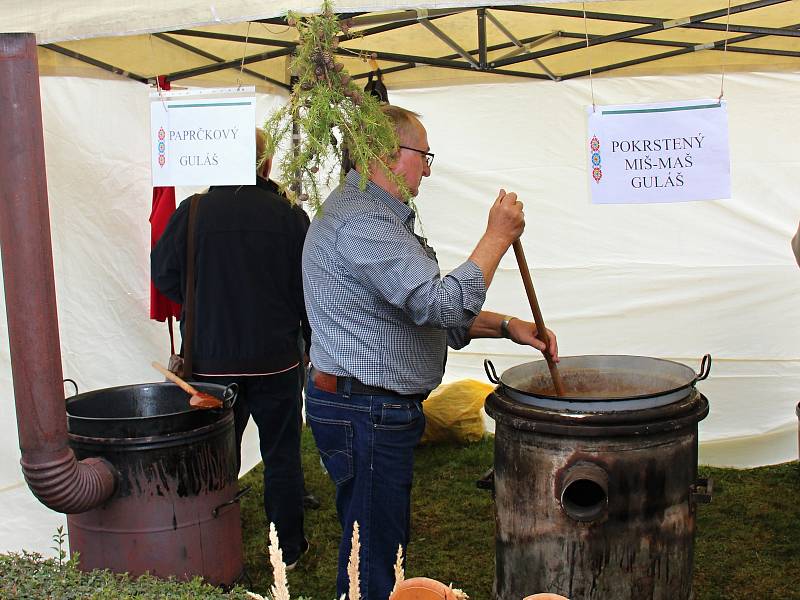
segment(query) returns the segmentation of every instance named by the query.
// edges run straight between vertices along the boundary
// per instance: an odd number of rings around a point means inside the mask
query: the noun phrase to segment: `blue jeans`
[[[196,381],[205,381],[225,385],[236,383],[239,387],[237,402],[234,406],[237,464],[240,464],[241,440],[250,416],[258,427],[260,448],[264,469],[264,508],[268,522],[275,523],[284,560],[288,564],[297,560],[305,548],[303,497],[303,474],[300,451],[302,418],[299,399],[300,387],[298,369],[294,368],[284,372],[265,376],[195,376]]]
[[[410,539],[410,499],[413,465],[413,451],[424,431],[425,423],[421,402],[394,395],[367,395],[329,392],[315,388],[310,377],[306,389],[306,416],[323,462],[336,487],[336,506],[342,530],[338,561],[337,598],[349,591],[347,568],[350,552],[353,523],[358,521],[360,544],[360,588],[362,600],[386,600],[394,585],[394,565],[399,544],[403,546],[404,554]]]

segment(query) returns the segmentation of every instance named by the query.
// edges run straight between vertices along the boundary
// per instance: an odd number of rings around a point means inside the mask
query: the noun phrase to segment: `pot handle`
[[[78,395],[79,391],[77,384],[74,379],[68,378],[62,379],[64,384],[68,383],[67,382],[71,383],[74,387],[76,392],[72,395]]]
[[[484,359],[484,368],[488,378],[493,384],[500,385],[500,380],[497,375],[493,363],[488,359]]]
[[[226,409],[232,408],[235,404],[237,399],[238,393],[238,383],[232,383],[227,386],[223,392],[223,408]]]
[[[211,514],[213,518],[217,518],[221,509],[229,505],[239,502],[241,498],[251,490],[252,486],[248,485],[237,492],[237,494],[230,500],[219,505],[213,509]]]
[[[712,502],[713,494],[713,479],[709,477],[707,478],[698,478],[690,487],[690,498],[692,502],[696,504],[701,503],[707,504]]]
[[[490,490],[494,493],[495,489],[495,471],[494,467],[490,467],[475,483],[477,488],[481,489]]]
[[[701,361],[700,372],[697,376],[697,381],[701,381],[706,379],[709,375],[711,370],[712,358],[710,354],[705,354]]]

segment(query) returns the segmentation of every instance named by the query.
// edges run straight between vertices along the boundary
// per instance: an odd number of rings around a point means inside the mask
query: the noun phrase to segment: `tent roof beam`
[[[476,12],[477,16],[478,42],[478,50],[479,64],[481,69],[487,68],[487,49],[486,26],[486,18],[487,8],[478,8]]]
[[[74,59],[99,68],[111,73],[125,77],[141,83],[149,84],[150,80],[146,77],[139,75],[104,62],[56,44],[44,44],[41,46],[52,51]]]
[[[154,37],[193,53],[218,63],[225,62],[224,59],[165,34],[159,33],[155,33]],[[291,89],[289,85],[282,81],[277,80],[247,68],[242,68],[241,71],[255,78],[266,81],[288,91]]]
[[[787,50],[739,46],[733,45],[763,37],[763,35],[747,35],[727,40],[727,50],[733,52],[800,57],[800,52]],[[620,41],[625,43],[658,46],[686,48],[694,48],[703,45],[690,42],[644,38],[633,38]],[[707,50],[725,51],[725,40],[707,43]],[[586,34],[577,32],[559,32],[562,37],[574,39],[585,39]],[[800,32],[800,24],[791,26]],[[589,33],[590,40],[597,36]]]
[[[181,29],[165,32],[171,35],[175,35],[236,42],[259,45],[274,46],[285,48],[295,48],[298,42],[270,38],[252,37],[209,31]]]
[[[505,58],[518,55],[520,53],[531,53],[534,42],[526,45],[516,38],[510,30],[490,12],[487,11],[486,16],[517,48],[507,55],[500,58]],[[538,59],[532,59],[553,81],[558,78]],[[538,44],[552,38],[556,34],[549,34],[538,39]]]
[[[412,61],[404,65],[400,65],[381,70],[383,74],[401,71],[411,69],[416,66]],[[555,36],[559,36],[561,32],[554,32],[543,36],[539,35],[519,40],[524,44],[528,44],[535,43],[545,37],[549,38]],[[486,47],[486,51],[489,52],[510,48],[516,46],[511,42],[505,42]],[[370,71],[366,71],[352,76],[353,79],[361,79],[369,76]],[[446,60],[458,58],[459,54],[451,54],[439,57]],[[472,55],[481,53],[479,48],[468,51]],[[487,72],[494,73],[494,71],[487,66],[486,69],[481,69],[481,72]]]
[[[505,5],[492,7],[492,10],[497,10],[564,17],[569,17],[583,19],[609,21],[645,24],[667,24],[667,28],[678,26],[688,27],[690,24],[717,18],[725,17],[729,14],[727,9],[721,9],[681,19],[667,19],[663,18],[592,11],[585,11],[538,6]],[[729,7],[731,15],[793,1],[791,0],[757,0],[745,4]]]
[[[427,19],[422,18],[419,19],[419,23],[435,36],[457,53],[475,69],[479,69],[480,67],[473,57],[469,54],[457,43],[440,29],[428,21]]]
[[[211,65],[175,72],[165,75],[166,81],[174,81],[215,72],[226,69],[240,67],[245,64],[249,64],[287,55],[291,53],[292,49],[288,48],[282,48],[282,49],[251,55],[226,61]]]
[[[725,51],[725,39],[705,44],[695,44],[679,42],[670,42],[670,45],[681,45],[681,49],[613,64],[590,69],[592,73],[604,72],[621,68],[673,57],[693,52],[712,49]],[[793,51],[747,48],[731,46],[732,40],[728,40],[727,51],[751,52],[796,57],[800,57],[800,52]],[[565,75],[561,79],[570,79],[590,74],[588,69]],[[741,40],[762,37],[760,34],[750,36],[742,36]],[[645,43],[644,40],[626,40],[632,43]]]
[[[675,26],[686,26],[690,23],[694,23],[713,18],[718,18],[728,14],[728,10],[724,9],[694,15],[681,19],[668,20],[648,17],[631,17],[631,22],[648,23],[645,27],[635,28],[612,34],[590,38],[587,43],[573,43],[528,54],[529,55],[508,58],[497,61],[491,66],[501,67],[532,59],[555,55],[592,46],[618,41],[622,41],[639,36],[657,32]],[[789,0],[757,0],[757,1],[735,6],[730,8],[730,14],[739,13],[785,2]],[[506,10],[511,10],[519,12],[539,13],[543,7],[514,6],[516,7],[497,7]],[[583,11],[566,11],[549,8],[545,10],[558,10],[562,12],[559,16],[583,17]],[[604,20],[611,20],[608,13],[595,13],[595,18],[600,18]]]
[[[453,9],[430,9],[426,11],[412,10],[405,10],[392,13],[362,16],[353,19],[356,27],[364,25],[373,25],[403,22],[407,22],[412,25],[417,20],[438,18],[448,16],[465,12],[470,9],[458,8]]]
[[[441,58],[417,56],[379,51],[362,50],[367,53],[375,55],[377,59],[389,62],[395,62],[408,63],[408,67],[404,64],[402,69],[395,70],[403,70],[417,66],[429,66],[459,70],[465,70],[469,71],[538,79],[549,79],[548,75],[490,67],[486,69],[476,68],[470,63],[449,58]],[[351,56],[349,52],[340,48],[334,52],[338,55]],[[365,75],[361,74],[354,77],[361,78]],[[386,73],[391,71],[387,70],[381,70]],[[457,54],[451,56],[461,56]]]

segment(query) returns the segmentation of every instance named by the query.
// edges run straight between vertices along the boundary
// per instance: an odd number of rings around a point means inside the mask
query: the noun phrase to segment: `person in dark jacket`
[[[250,415],[257,425],[264,468],[264,505],[268,522],[275,523],[285,562],[291,568],[308,549],[303,526],[303,478],[300,449],[301,419],[299,398],[302,354],[297,343],[302,331],[307,355],[311,336],[304,304],[301,276],[301,255],[308,222],[304,212],[281,197],[277,185],[268,179],[271,158],[258,165],[256,185],[211,187],[198,201],[195,229],[195,309],[192,348],[193,373],[185,377],[225,385],[236,383],[240,389],[235,407],[237,460],[240,464],[240,444]],[[177,209],[151,254],[151,274],[156,288],[173,301],[184,304],[185,292],[189,201],[185,199]],[[258,145],[263,147],[263,133],[257,131]]]

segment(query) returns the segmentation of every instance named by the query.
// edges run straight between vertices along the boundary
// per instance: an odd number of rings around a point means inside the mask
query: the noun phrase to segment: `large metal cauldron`
[[[101,456],[118,470],[117,489],[111,499],[101,507],[87,512],[68,516],[70,551],[80,553],[80,567],[85,570],[101,568],[138,575],[148,572],[156,576],[186,578],[200,575],[212,584],[231,585],[240,577],[243,567],[233,412],[236,390],[213,384],[194,384],[199,390],[224,399],[224,408],[217,410],[196,410],[189,407],[187,394],[172,383],[154,383],[104,389],[77,395],[67,400],[69,442],[78,457]]]
[[[566,394],[556,397],[545,361],[516,365],[498,379],[490,362],[486,363],[487,373],[498,388],[487,398],[485,409],[496,420],[495,443],[496,563],[495,592],[497,600],[516,600],[537,592],[554,592],[575,600],[687,600],[691,597],[696,502],[710,500],[710,485],[697,480],[697,423],[708,414],[708,402],[693,386],[709,374],[710,356],[704,358],[699,376],[686,366],[669,361],[633,356],[585,356],[562,358],[559,367]]]

